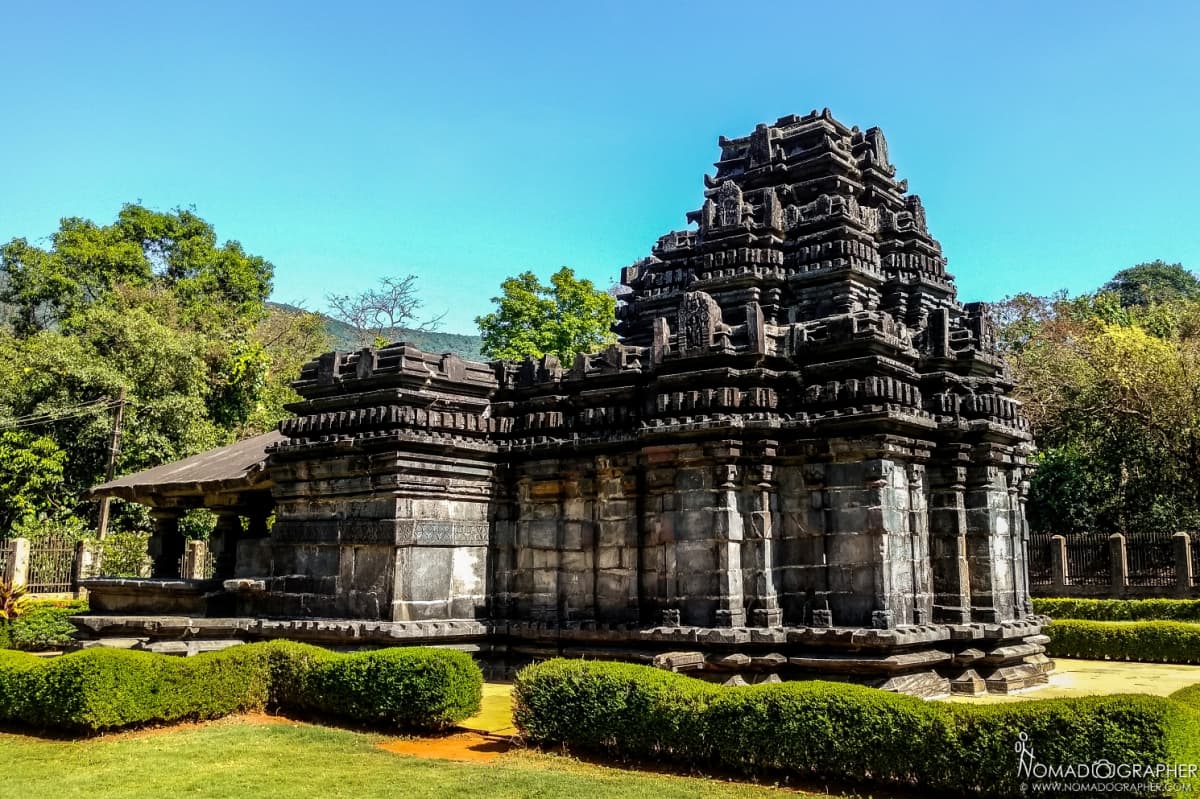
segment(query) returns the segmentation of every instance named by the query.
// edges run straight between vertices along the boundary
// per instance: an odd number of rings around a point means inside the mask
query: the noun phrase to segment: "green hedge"
[[[469,655],[455,650],[424,648],[394,648],[341,656],[316,646],[281,641],[272,642],[269,657],[275,704],[294,710],[340,716],[370,723],[429,729],[443,728],[478,712],[481,700],[482,674]]]
[[[0,650],[9,648],[30,651],[42,651],[59,649],[74,642],[75,627],[68,620],[70,616],[88,611],[87,602],[82,600],[30,600],[25,603],[22,613],[15,619],[0,623]]]
[[[1155,620],[1178,621],[1200,621],[1200,600],[1188,599],[1082,599],[1060,598],[1032,598],[1034,612],[1048,615],[1055,619],[1077,619],[1097,621],[1150,621]]]
[[[1066,619],[1053,622],[1045,631],[1051,640],[1046,650],[1053,657],[1065,657],[1175,663],[1200,663],[1200,624],[1164,621],[1112,622]]]
[[[97,648],[48,659],[20,652],[0,651],[0,722],[16,722],[40,728],[98,731],[145,723],[214,718],[236,712],[267,707],[327,714],[370,723],[429,729],[442,728],[478,711],[483,675],[466,654],[449,650],[402,648],[339,655],[320,648],[284,642],[243,645],[184,659],[148,653]]]
[[[850,782],[919,785],[925,789],[1002,796],[1019,795],[1022,781],[1014,749],[1022,732],[1041,764],[1090,763],[1106,759],[1115,763],[1200,762],[1200,711],[1180,702],[1160,697],[1126,696],[1039,700],[1011,704],[976,706],[933,702],[854,685],[814,681],[727,688],[643,666],[558,659],[525,668],[518,676],[515,688],[515,722],[530,742],[542,745],[564,745],[620,757],[664,759],[695,767],[714,766],[749,773],[791,774]]]

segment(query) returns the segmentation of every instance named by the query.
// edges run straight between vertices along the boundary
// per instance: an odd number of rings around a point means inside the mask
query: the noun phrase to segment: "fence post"
[[[1123,595],[1126,591],[1128,584],[1128,561],[1125,535],[1119,533],[1115,533],[1109,536],[1109,541],[1111,553],[1111,587],[1114,594]]]
[[[1191,543],[1191,535],[1186,532],[1176,532],[1173,536],[1173,544],[1176,581],[1176,592],[1183,595],[1190,595],[1193,578]]]
[[[25,538],[13,538],[11,542],[8,565],[8,572],[6,579],[9,584],[15,586],[24,586],[28,584],[28,574],[30,562],[30,541]]]
[[[1068,583],[1066,548],[1066,538],[1062,535],[1051,535],[1050,542],[1051,579],[1053,588],[1058,589],[1064,588]]]
[[[80,581],[97,576],[98,567],[100,562],[99,542],[92,540],[84,540],[77,543],[73,567],[74,581],[73,590],[78,598],[86,598],[86,590],[80,585]]]

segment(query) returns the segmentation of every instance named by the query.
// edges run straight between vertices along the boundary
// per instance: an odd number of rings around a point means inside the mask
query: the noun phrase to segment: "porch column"
[[[241,518],[235,511],[223,510],[218,513],[216,525],[213,532],[212,539],[214,554],[214,579],[224,580],[234,577],[237,557],[237,545],[242,532]]]
[[[152,576],[156,578],[178,578],[180,574],[180,563],[184,552],[185,542],[179,529],[179,521],[184,512],[180,509],[168,508],[156,508],[151,510],[151,516],[154,521],[154,531],[149,540],[149,553],[152,560]]]

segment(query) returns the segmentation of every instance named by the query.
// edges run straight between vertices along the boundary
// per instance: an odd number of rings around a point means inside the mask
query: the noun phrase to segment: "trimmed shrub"
[[[947,775],[940,787],[1003,796],[1021,795],[1020,786],[1030,778],[1019,773],[1014,748],[1023,733],[1025,742],[1040,764],[1063,766],[1107,761],[1115,764],[1200,763],[1200,712],[1170,699],[1144,695],[1115,695],[1107,696],[1041,700],[995,705],[942,705],[953,715],[956,742],[954,758],[928,777],[935,786],[938,773]],[[1149,781],[1141,778],[1108,780],[1126,787],[1113,789],[1120,795],[1159,795],[1133,789]],[[1062,785],[1071,797],[1082,794]],[[1083,778],[1082,783],[1098,781]]]
[[[1083,599],[1061,598],[1033,598],[1032,602],[1035,613],[1048,615],[1055,619],[1075,619],[1099,621],[1200,621],[1200,600],[1192,599]]]
[[[209,719],[241,711],[264,708],[267,702],[269,673],[264,651],[259,647],[236,647],[226,651],[199,655],[191,658],[173,658],[146,652],[103,649],[90,649],[59,658],[46,659],[40,672],[27,672],[26,688],[31,693],[22,721],[34,726],[96,731],[152,722]]]
[[[74,642],[75,627],[68,620],[70,616],[85,612],[89,609],[85,600],[31,600],[18,617],[7,624],[8,646],[14,649],[29,651],[42,651],[59,649]]]
[[[0,722],[25,722],[30,716],[30,703],[36,686],[36,682],[45,666],[45,660],[27,653],[8,650],[0,650]]]
[[[279,705],[310,712],[340,716],[369,723],[433,729],[444,728],[477,712],[481,706],[482,674],[469,655],[456,650],[424,648],[394,648],[347,655],[337,655],[313,646],[282,642],[267,645],[276,647],[270,656]]]
[[[1054,622],[1045,630],[1051,641],[1046,650],[1053,657],[1065,657],[1175,663],[1200,663],[1200,624],[1163,621],[1137,622],[1110,622],[1067,619]]]
[[[40,728],[97,731],[153,722],[207,719],[268,706],[326,713],[369,723],[438,729],[478,711],[482,681],[481,672],[464,652],[419,648],[400,648],[342,655],[294,643],[272,642],[238,646],[185,659],[143,652],[96,648],[48,659],[13,651],[0,652],[0,721],[17,722]]]
[[[514,720],[529,740],[539,744],[571,743],[581,748],[617,756],[675,754],[691,760],[707,754],[703,722],[708,703],[717,695],[714,685],[665,671],[626,663],[553,659],[520,671],[514,688]]]
[[[557,659],[525,668],[518,676],[514,692],[516,724],[533,744],[564,745],[612,755],[665,759],[695,767],[714,765],[751,774],[778,773],[870,783],[900,783],[934,790],[1002,796],[1017,795],[1028,776],[1019,774],[1015,745],[1022,739],[1042,763],[1067,765],[1108,760],[1114,763],[1191,763],[1200,761],[1200,712],[1183,702],[1149,695],[1037,700],[1013,704],[972,706],[933,702],[854,685],[816,681],[728,688],[641,666]]]

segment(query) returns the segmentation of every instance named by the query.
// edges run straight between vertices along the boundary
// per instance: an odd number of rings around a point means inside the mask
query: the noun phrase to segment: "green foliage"
[[[49,660],[11,651],[0,651],[0,721],[19,722],[30,726],[94,732],[145,723],[211,718],[272,705],[282,709],[322,713],[370,723],[412,728],[439,729],[468,716],[479,708],[482,675],[468,655],[450,649],[400,648],[342,655],[288,641],[235,646],[223,651],[181,658],[125,650],[87,649]]]
[[[100,575],[108,577],[138,577],[143,575],[149,565],[148,546],[149,534],[137,532],[114,532],[108,534],[100,543]]]
[[[1020,294],[999,305],[1000,332],[1018,381],[1018,390],[1041,450],[1031,484],[1028,514],[1033,530],[1070,534],[1077,531],[1133,532],[1200,527],[1200,475],[1193,466],[1200,458],[1200,293],[1177,281],[1169,291],[1156,275],[1190,275],[1179,268],[1150,264],[1123,271],[1103,291],[1069,300],[1063,293],[1047,299]]]
[[[340,716],[375,724],[439,730],[479,711],[483,674],[467,654],[453,650],[418,648],[396,648],[360,653],[353,656],[338,655],[317,647],[288,642],[277,642],[269,653],[275,701],[281,706],[327,715]]]
[[[86,612],[89,608],[85,600],[38,600],[34,599],[28,601],[20,616],[6,624],[7,648],[34,652],[60,649],[74,642],[75,627],[68,620],[70,616]]]
[[[1195,274],[1187,270],[1180,263],[1168,264],[1161,259],[1120,270],[1101,290],[1117,294],[1123,307],[1138,306],[1147,306],[1179,300],[1191,300],[1200,299],[1200,281]]]
[[[1059,657],[1176,663],[1200,663],[1200,624],[1175,621],[1093,621],[1073,619],[1060,619],[1052,623],[1046,631],[1051,640],[1047,648],[1050,656]]]
[[[16,239],[0,248],[0,268],[9,278],[0,293],[0,300],[12,307],[14,329],[22,336],[53,328],[120,286],[143,287],[155,285],[168,286],[179,299],[182,316],[189,326],[216,332],[260,315],[271,284],[273,267],[260,257],[247,255],[236,241],[218,245],[213,227],[187,208],[162,214],[132,203],[124,206],[113,224],[105,226],[80,218],[64,218],[47,251],[33,246],[23,239]]]
[[[1200,599],[1098,599],[1052,598],[1032,598],[1033,608],[1036,613],[1048,615],[1055,619],[1071,619],[1101,621],[1200,621]]]
[[[481,352],[489,358],[512,360],[553,355],[569,365],[577,353],[593,353],[616,339],[611,329],[615,323],[615,298],[596,288],[591,281],[576,278],[573,269],[563,267],[551,277],[551,286],[542,285],[534,273],[528,272],[506,279],[501,285],[501,296],[493,298],[498,309],[476,319],[481,335]]]
[[[302,366],[313,357],[336,348],[332,335],[327,325],[331,320],[319,314],[292,307],[268,303],[266,316],[252,331],[252,340],[266,359],[267,367],[262,376],[256,402],[246,418],[243,431],[247,433],[263,432],[276,428],[280,421],[290,415],[284,405],[301,400],[290,384],[299,376]]]
[[[1157,697],[1119,696],[1033,701],[1008,705],[974,706],[937,703],[853,685],[815,681],[727,688],[642,666],[557,659],[525,668],[516,678],[514,720],[531,743],[566,746],[613,756],[669,760],[692,766],[714,766],[754,774],[786,773],[869,783],[915,784],[924,789],[999,796],[1018,795],[1021,782],[1014,747],[1022,733],[1042,763],[1090,763],[1104,758],[1115,763],[1196,762],[1200,715],[1189,705]]]
[[[104,649],[90,649],[43,661],[39,669],[8,653],[0,653],[0,663],[6,658],[16,666],[26,697],[0,709],[0,717],[37,727],[87,731],[97,731],[145,723],[214,718],[236,712],[264,707],[268,698],[268,674],[265,651],[260,647],[235,647],[225,651],[186,658],[173,658],[144,652]],[[0,682],[7,676],[0,665]]]
[[[0,540],[9,535],[17,524],[45,518],[59,511],[64,481],[63,476],[66,454],[51,438],[20,430],[7,430],[0,433]]]
[[[296,399],[288,384],[298,373],[300,364],[324,350],[328,338],[317,315],[267,311],[273,267],[261,257],[246,253],[236,241],[219,242],[212,227],[189,208],[163,212],[127,204],[109,226],[77,218],[65,218],[45,249],[18,238],[0,247],[0,302],[9,323],[0,330],[0,427],[25,419],[28,431],[0,437],[0,537],[15,525],[47,520],[69,524],[94,517],[96,504],[87,500],[86,490],[105,479],[112,418],[111,402],[124,390],[127,396],[117,474],[142,470],[273,428],[285,413],[283,405]],[[111,523],[115,529],[147,530],[149,521],[143,509],[117,502]]]

